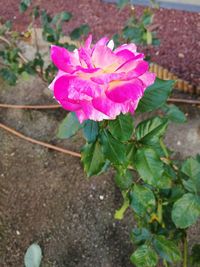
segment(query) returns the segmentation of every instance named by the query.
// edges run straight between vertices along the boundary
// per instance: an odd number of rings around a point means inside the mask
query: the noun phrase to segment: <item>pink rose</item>
[[[50,86],[54,93],[55,99],[61,104],[64,109],[75,112],[80,122],[88,119],[96,121],[101,121],[104,119],[114,120],[120,113],[134,113],[137,107],[139,101],[142,97],[146,88],[155,82],[155,74],[148,71],[149,67],[148,63],[144,59],[144,55],[136,52],[136,46],[133,44],[124,44],[113,51],[114,45],[112,40],[110,41],[105,37],[101,39],[93,46],[91,46],[92,40],[91,34],[86,41],[84,46],[71,52],[64,48],[56,46],[51,46],[51,58],[53,62],[58,69],[57,75]]]

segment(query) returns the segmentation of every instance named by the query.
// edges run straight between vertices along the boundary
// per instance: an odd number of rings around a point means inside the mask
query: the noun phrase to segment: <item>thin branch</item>
[[[37,144],[50,149],[66,154],[76,157],[81,158],[81,154],[76,152],[59,147],[52,145],[51,144],[40,141],[37,140],[26,136],[15,130],[1,123],[0,124],[0,128],[1,128],[10,133],[22,139],[32,143]]]
[[[0,108],[4,108],[19,109],[57,109],[62,107],[58,104],[41,105],[23,105],[7,104],[2,104],[4,103],[0,104]],[[190,100],[184,99],[170,98],[169,97],[168,102],[180,103],[191,104],[200,105],[200,100]]]
[[[170,98],[169,97],[168,102],[180,103],[191,104],[200,105],[200,100],[192,100],[184,99],[174,98]]]

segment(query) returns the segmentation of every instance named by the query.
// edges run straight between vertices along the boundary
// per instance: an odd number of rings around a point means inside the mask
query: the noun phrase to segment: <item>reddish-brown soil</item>
[[[198,86],[200,82],[200,13],[196,13],[163,9],[155,10],[155,17],[154,24],[158,26],[158,36],[162,44],[158,47],[149,48],[152,59],[154,61],[174,72],[182,78]],[[97,39],[104,35],[111,37],[114,33],[120,31],[128,18],[129,14],[129,9],[127,8],[122,11],[118,11],[115,4],[110,4],[97,0],[72,0],[74,1],[60,0],[56,1],[52,0],[35,0],[33,2],[47,9],[51,14],[65,10],[72,12],[74,16],[71,22],[66,25],[66,32],[83,23],[88,23],[90,26],[95,39]],[[28,17],[25,15],[19,15],[18,10],[19,0],[1,0],[0,16],[6,19],[13,19],[19,29],[23,30],[28,22]],[[139,15],[144,7],[136,7],[136,13]]]

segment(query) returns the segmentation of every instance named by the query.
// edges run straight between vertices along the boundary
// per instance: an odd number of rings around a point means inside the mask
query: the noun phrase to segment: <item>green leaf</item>
[[[129,140],[133,132],[133,118],[130,114],[126,114],[126,115],[121,114],[114,120],[109,121],[109,129],[114,138],[121,140],[119,141],[125,141]]]
[[[165,238],[167,237],[163,236],[159,235],[161,236],[155,236],[155,238],[153,242],[156,252],[158,253],[160,257],[171,263],[173,263],[177,262],[181,260],[181,255],[180,251],[175,242],[172,241]]]
[[[61,13],[60,16],[62,21],[66,21],[66,22],[70,20],[72,18],[72,14],[68,12],[65,11]]]
[[[126,157],[130,165],[133,166],[134,164],[134,162],[135,154],[137,150],[136,146],[132,143],[128,143],[127,145],[126,143],[126,151],[127,149],[126,153]]]
[[[115,178],[115,182],[118,187],[122,190],[126,190],[132,185],[133,181],[133,177],[130,171],[126,170],[126,172],[122,174],[119,172],[116,174],[114,180]]]
[[[114,164],[119,165],[125,162],[126,158],[126,153],[124,144],[121,143],[117,140],[108,132],[104,130],[101,135],[101,144],[102,142],[103,151],[107,159],[111,161]]]
[[[161,179],[157,181],[157,187],[161,189],[167,189],[172,187],[172,180],[170,176],[166,173],[164,172],[161,178],[159,178]]]
[[[84,170],[87,174],[88,178],[89,177],[93,175],[96,175],[101,172],[105,164],[105,161],[104,156],[102,151],[101,146],[98,141],[97,142],[89,144],[86,144],[83,148],[81,154],[82,161],[84,166]]]
[[[132,240],[134,244],[139,245],[140,245],[146,241],[151,239],[152,236],[148,229],[144,228],[134,228],[131,233],[131,240]]]
[[[148,188],[143,185],[139,185],[135,184],[134,187],[133,191],[131,191],[131,206],[135,212],[137,214],[142,217],[144,217],[144,215],[148,213],[149,214],[155,209],[156,201],[153,192]]]
[[[200,164],[200,154],[198,154],[196,155],[196,159]]]
[[[133,264],[138,267],[156,267],[156,266],[158,262],[158,257],[155,251],[150,247],[144,244],[144,245],[141,246],[132,254],[130,259]]]
[[[96,121],[88,120],[84,123],[83,130],[84,136],[89,143],[95,141],[98,135],[99,131],[99,127],[97,122]]]
[[[35,19],[39,17],[40,13],[39,12],[39,7],[37,6],[33,8],[33,13],[32,11],[33,16]]]
[[[151,185],[156,186],[158,185],[159,181],[162,177],[162,175],[164,171],[163,167],[163,163],[161,162],[159,157],[155,151],[151,148],[145,147],[141,147],[143,148],[138,149],[135,155],[135,166],[139,174],[144,181],[145,182]]]
[[[182,163],[181,171],[191,179],[185,180],[183,180],[184,187],[188,190],[192,192],[197,193],[199,190],[200,192],[200,163],[195,159],[191,157],[186,160],[185,160],[183,164]]]
[[[83,127],[78,120],[76,114],[72,112],[71,111],[61,123],[59,126],[58,131],[57,137],[63,139],[69,138],[70,137],[77,133],[77,131]]]
[[[150,13],[147,9],[147,11],[144,11],[144,13],[141,19],[144,25],[147,26],[153,22],[153,15],[151,11]]]
[[[168,125],[168,121],[159,117],[154,117],[141,122],[138,125],[136,128],[136,136],[137,140],[143,143],[148,143],[148,141],[153,140],[154,140],[157,142],[160,137],[163,136],[166,131]]]
[[[177,106],[173,105],[166,105],[162,108],[166,114],[167,118],[172,121],[178,123],[183,123],[187,121],[185,120],[187,120],[185,115]]]
[[[183,229],[188,227],[195,223],[200,215],[200,197],[198,196],[196,196],[190,193],[186,193],[188,194],[185,194],[179,199],[174,203],[172,211],[172,219],[175,224],[177,228],[181,228]]]
[[[86,24],[81,25],[80,27],[76,28],[70,33],[70,37],[72,40],[76,40],[78,39],[83,35],[87,35],[89,33],[90,29],[88,25]]]
[[[118,0],[117,3],[118,8],[122,9],[123,8],[131,1],[129,0]]]
[[[30,0],[21,0],[19,7],[20,12],[22,13],[26,11],[29,6],[30,6],[32,1]]]
[[[9,30],[11,30],[12,26],[12,22],[9,20],[7,20],[4,25],[5,25],[5,27]]]
[[[199,179],[200,181],[200,163],[195,159],[191,157],[189,158],[185,161],[184,162],[181,168],[181,171],[185,174],[191,178],[195,179],[193,180],[197,180]]]
[[[15,73],[11,70],[7,68],[3,68],[1,69],[0,70],[0,75],[7,83],[11,85],[15,85],[17,80],[17,77]]]
[[[41,263],[42,257],[42,252],[40,246],[34,243],[30,246],[29,247],[26,252],[24,259],[24,261],[25,267],[39,267]]]
[[[157,77],[155,83],[146,89],[143,97],[140,101],[137,110],[139,112],[147,112],[155,110],[159,108],[165,104],[170,93],[171,93],[173,85],[174,85],[174,81],[170,80],[162,80],[158,78]]]

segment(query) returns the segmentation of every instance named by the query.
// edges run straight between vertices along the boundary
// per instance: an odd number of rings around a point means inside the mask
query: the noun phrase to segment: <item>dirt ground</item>
[[[29,143],[0,130],[0,258],[0,267],[23,267],[23,257],[27,248],[31,243],[36,242],[42,247],[43,255],[42,267],[131,267],[129,257],[134,249],[129,238],[134,222],[131,213],[127,213],[123,221],[117,221],[113,219],[115,210],[119,208],[121,197],[119,190],[115,187],[113,179],[114,174],[111,169],[107,174],[87,180],[85,176],[79,159],[49,150],[40,146]],[[80,134],[69,140],[60,141],[56,137],[57,128],[59,123],[65,115],[65,111],[59,110],[33,111],[1,109],[0,114],[0,122],[16,129],[28,136],[79,152],[83,141]],[[172,125],[167,134],[166,141],[172,149],[177,150],[177,157],[181,158],[197,154],[200,150],[200,108],[190,105],[180,106],[188,116],[188,124]],[[57,11],[66,9],[80,15],[81,22],[91,22],[95,17],[97,21],[93,24],[96,38],[101,34],[111,34],[116,30],[102,20],[108,17],[108,12],[117,12],[114,6],[100,3],[100,1],[96,1],[96,5],[100,9],[92,11],[95,1],[73,1],[74,5],[69,1],[61,1],[54,2],[36,1],[44,6],[48,4],[51,10]],[[51,94],[47,87],[37,79],[33,78],[26,81],[20,81],[16,87],[9,87],[0,79],[0,103],[31,104],[54,103]],[[177,60],[178,71],[187,76],[190,73],[195,73],[197,79],[191,79],[194,83],[198,81],[197,73],[198,59],[198,47],[195,47],[196,54],[189,49],[187,57],[193,55],[190,59],[194,64],[188,63],[191,69],[182,69],[184,59]],[[7,1],[1,0],[2,6],[0,12],[8,17],[13,17],[17,1],[11,0]],[[200,233],[199,223],[192,228],[189,237],[190,247],[194,243],[199,241]],[[171,60],[175,60],[170,49],[170,43],[174,42],[172,38],[165,43],[161,50],[167,47],[164,57],[169,65]],[[190,22],[198,21],[198,13],[186,18],[186,25]],[[20,28],[27,18],[18,17],[16,19]],[[198,41],[196,25],[186,26],[194,29],[194,38]],[[167,16],[166,11],[161,11],[161,15]],[[91,15],[83,17],[84,11]],[[120,28],[121,22],[117,22],[116,27]],[[186,35],[191,37],[191,32],[186,31]],[[120,15],[125,16],[127,11],[123,11]],[[185,46],[184,37],[180,44]],[[178,95],[176,96],[188,97],[188,95]],[[176,15],[178,20],[182,16]],[[76,3],[79,8],[75,9]]]
[[[113,181],[113,172],[86,180],[79,159],[55,152],[39,146],[28,143],[1,130],[0,135],[0,203],[1,231],[0,254],[0,267],[23,267],[23,258],[26,248],[33,242],[37,242],[41,245],[44,257],[42,267],[131,267],[129,256],[133,250],[129,237],[130,232],[134,225],[133,217],[128,213],[123,221],[115,221],[113,217],[115,211],[120,205],[121,196]],[[10,126],[29,136],[77,151],[83,143],[80,135],[69,140],[61,141],[55,138],[58,124],[65,115],[63,110],[47,111],[1,110],[0,117],[0,122]],[[173,125],[169,130],[166,141],[172,149],[176,149],[178,158],[190,155],[194,155],[200,151],[200,109],[190,106],[181,106],[188,115],[188,123],[181,125]],[[19,103],[47,103],[51,98],[48,89],[36,79],[20,82],[16,87],[9,87],[1,81],[0,92],[0,98],[2,102]],[[190,232],[190,244],[198,242],[200,230],[198,223]]]

